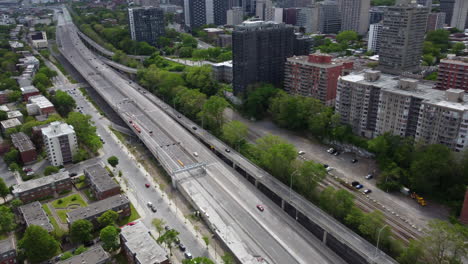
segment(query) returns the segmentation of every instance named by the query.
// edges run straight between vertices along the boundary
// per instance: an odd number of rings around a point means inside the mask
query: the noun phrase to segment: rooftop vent
[[[366,81],[374,82],[380,79],[381,73],[380,71],[368,70],[366,70],[364,76]]]
[[[399,82],[399,89],[410,91],[412,91],[416,90],[418,82],[417,80],[411,79],[400,79]]]
[[[464,101],[464,90],[458,89],[449,89],[445,91],[445,96],[447,101],[454,102],[458,102],[460,103]]]

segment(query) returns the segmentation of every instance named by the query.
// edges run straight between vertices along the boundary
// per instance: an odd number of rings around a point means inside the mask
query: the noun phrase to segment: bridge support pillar
[[[325,245],[326,244],[327,234],[328,234],[325,230],[322,241]]]

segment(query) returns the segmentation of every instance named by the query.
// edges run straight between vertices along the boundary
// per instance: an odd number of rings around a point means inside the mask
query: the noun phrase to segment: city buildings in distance
[[[155,45],[159,37],[164,36],[165,32],[164,12],[161,8],[153,7],[152,6],[148,7],[128,8],[129,27],[132,40],[139,41],[145,41],[151,45]]]

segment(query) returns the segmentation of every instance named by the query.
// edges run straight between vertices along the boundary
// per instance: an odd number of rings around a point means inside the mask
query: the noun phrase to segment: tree
[[[202,238],[204,241],[207,248],[207,250],[210,243],[210,240],[208,236],[203,236]]]
[[[60,90],[57,90],[52,98],[52,102],[57,110],[62,116],[66,116],[76,107],[76,103],[72,96],[65,92]]]
[[[456,42],[453,46],[451,52],[452,53],[453,53],[459,56],[460,54],[461,56],[463,52],[466,47],[464,46],[466,45],[460,42]]]
[[[4,200],[6,203],[6,197],[10,192],[9,188],[8,187],[3,179],[4,178],[0,178],[0,195]]]
[[[77,255],[78,255],[88,250],[87,249],[87,248],[82,245],[80,246],[75,250],[74,254]]]
[[[438,30],[428,32],[426,36],[426,41],[431,42],[433,43],[435,47],[439,48],[443,52],[445,52],[449,47],[449,40],[450,32],[446,30],[442,29],[438,29]]]
[[[17,208],[22,205],[23,205],[23,203],[20,199],[16,198],[17,199],[13,199],[10,203],[11,207],[13,208]]]
[[[52,83],[47,75],[43,73],[38,73],[34,76],[32,84],[38,87],[42,87],[47,88],[53,85],[52,84]]]
[[[253,117],[257,119],[261,119],[266,115],[268,107],[270,103],[270,99],[276,96],[279,90],[270,84],[264,84],[257,87],[252,87],[253,91],[247,93],[247,97],[243,105],[243,110],[248,116]]]
[[[7,112],[3,111],[0,111],[0,121],[6,120],[8,119],[8,115]]]
[[[258,163],[275,177],[282,181],[286,183],[288,182],[292,167],[292,162],[296,159],[297,155],[297,151],[293,145],[288,143],[279,137],[271,135],[267,135],[257,140],[256,143],[255,149],[258,159]]]
[[[418,260],[420,259],[423,253],[423,249],[421,244],[420,242],[415,240],[411,240],[408,246],[397,259],[398,263],[405,264],[422,264],[422,262]]]
[[[355,41],[359,40],[358,39],[358,35],[355,31],[349,30],[344,30],[346,31],[341,31],[336,37],[337,42],[342,42],[347,43]]]
[[[221,257],[221,258],[223,262],[223,264],[233,264],[235,263],[234,258],[231,254],[227,253],[226,254]]]
[[[210,259],[206,257],[195,257],[197,258],[189,259],[184,259],[182,262],[182,264],[212,264],[216,263],[214,262]]]
[[[199,89],[203,93],[209,96],[216,94],[218,85],[214,80],[212,76],[212,67],[207,65],[199,67],[190,67],[186,68],[186,72],[185,79],[187,83],[190,88]]]
[[[119,234],[119,230],[113,226],[107,226],[101,230],[100,233],[100,238],[103,243],[103,248],[107,251],[116,250],[119,246],[119,238],[118,240]]]
[[[89,241],[92,239],[92,235],[93,227],[92,223],[87,220],[82,219],[75,221],[71,226],[70,231],[70,235],[73,242],[77,243],[81,243]]]
[[[107,160],[110,165],[115,168],[118,164],[119,163],[119,159],[115,156],[112,156],[107,159],[109,160]]]
[[[73,255],[71,252],[68,251],[66,252],[61,255],[60,260],[62,260],[62,261],[70,258],[74,256]]]
[[[161,236],[161,233],[164,229],[165,221],[162,219],[158,218],[154,218],[152,221],[153,226],[155,227],[158,232],[158,235]]]
[[[179,110],[187,116],[194,119],[201,110],[205,103],[206,99],[206,95],[197,90],[189,89],[186,88],[178,92],[176,96],[175,101],[177,105]]]
[[[15,218],[13,213],[9,207],[3,205],[1,206],[0,207],[0,233],[3,233],[11,231],[16,227]]]
[[[199,117],[206,126],[211,129],[215,132],[215,134],[219,133],[222,126],[224,122],[224,110],[229,104],[224,98],[217,96],[211,96],[204,104],[202,110],[199,114]]]
[[[96,127],[92,125],[91,116],[82,114],[77,112],[70,112],[67,119],[67,123],[73,126],[77,137],[79,141],[86,146],[92,151],[95,152],[102,147],[102,143],[100,139],[96,133]]]
[[[13,163],[17,163],[19,160],[19,152],[15,148],[11,148],[4,156],[4,160],[7,165],[9,165]]]
[[[172,254],[172,246],[178,238],[179,232],[173,229],[171,229],[167,231],[157,239],[157,242],[161,244],[162,243],[163,243],[169,248],[171,256]]]
[[[8,102],[17,102],[22,96],[22,95],[21,91],[20,91],[14,90],[16,91],[13,91],[7,94],[7,98]]]
[[[322,181],[326,176],[326,171],[322,164],[311,161],[304,161],[297,170],[297,172],[292,179],[292,184],[294,189],[299,193],[307,198],[312,199],[315,194],[315,188],[321,180]]]
[[[222,137],[230,146],[239,148],[244,143],[248,133],[248,129],[246,125],[240,121],[238,121],[234,120],[223,125],[222,128]]]
[[[47,260],[51,258],[56,254],[59,249],[59,243],[44,229],[38,226],[32,225],[27,228],[23,237],[18,244],[20,249],[22,249],[25,255],[30,262],[36,263]]]
[[[58,171],[59,173],[59,168],[54,166],[47,166],[44,170],[44,176],[46,176],[57,173]]]
[[[189,47],[181,47],[179,50],[179,57],[184,58],[189,58],[191,57],[193,52],[193,48]]]
[[[99,217],[98,218],[97,220],[101,227],[105,227],[110,225],[114,225],[119,216],[118,213],[112,210],[108,210]]]
[[[366,237],[371,240],[375,242],[378,240],[382,244],[389,240],[391,234],[391,230],[389,226],[385,226],[385,218],[382,212],[377,210],[370,213],[364,215],[361,225],[359,227],[359,231]]]

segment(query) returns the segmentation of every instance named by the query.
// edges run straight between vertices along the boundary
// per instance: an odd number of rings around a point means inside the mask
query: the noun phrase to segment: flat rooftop
[[[447,100],[447,91],[455,91],[453,88],[446,91],[434,89],[434,85],[408,78],[400,78],[398,76],[380,73],[379,79],[375,81],[370,81],[365,79],[365,71],[351,73],[350,75],[340,77],[341,80],[362,84],[364,85],[376,87],[381,89],[381,91],[390,92],[413,97],[421,98],[423,102],[463,111],[468,111],[468,94],[464,93],[462,102],[453,102]],[[416,89],[401,89],[399,86],[400,80],[412,82],[417,82]]]
[[[42,109],[45,108],[52,107],[54,106],[45,96],[41,95],[36,95],[29,98],[29,102],[35,104],[40,108]]]
[[[35,86],[31,85],[23,87],[20,88],[20,89],[23,95],[24,94],[36,92],[40,92],[39,91]]]
[[[43,209],[41,203],[37,201],[24,205],[20,207],[19,208],[20,213],[22,214],[27,226],[34,225],[39,226],[43,228],[49,232],[52,232],[54,229],[46,213]]]
[[[106,263],[106,261],[110,259],[110,256],[100,245],[96,245],[90,248],[89,248],[84,252],[69,259],[57,262],[59,264],[89,264]]]
[[[125,244],[132,253],[135,254],[135,258],[138,259],[139,263],[160,263],[167,260],[167,254],[163,248],[158,244],[156,242],[149,233],[150,232],[142,222],[138,221],[135,225],[129,226],[124,226],[121,230],[121,235]]]
[[[18,126],[22,125],[21,124],[21,123],[17,118],[13,118],[11,119],[5,120],[0,122],[1,126],[5,129],[12,128]]]
[[[89,218],[93,216],[99,215],[107,211],[115,208],[129,203],[129,201],[127,197],[123,195],[116,195],[93,203],[86,207],[74,210],[67,213],[67,216],[69,223],[73,223],[73,222],[81,219],[85,219]]]
[[[99,164],[95,164],[84,169],[85,175],[90,178],[89,179],[95,186],[99,192],[102,192],[116,188],[120,187],[119,186],[110,176],[106,169],[100,165]]]
[[[21,132],[17,133],[15,133],[11,135],[11,140],[13,144],[19,151],[19,152],[23,152],[27,151],[34,150],[36,149],[34,145],[30,139],[25,133]]]
[[[50,123],[49,126],[45,127],[41,129],[43,135],[47,136],[48,138],[57,137],[74,133],[74,128],[70,125],[57,121]]]
[[[8,239],[0,240],[0,254],[2,254],[10,251],[15,249],[13,242],[11,238],[6,238]]]
[[[14,186],[13,193],[20,193],[34,189],[39,187],[48,185],[55,182],[65,180],[71,178],[69,177],[69,173],[68,171],[65,171],[61,172],[40,178],[27,181]]]

